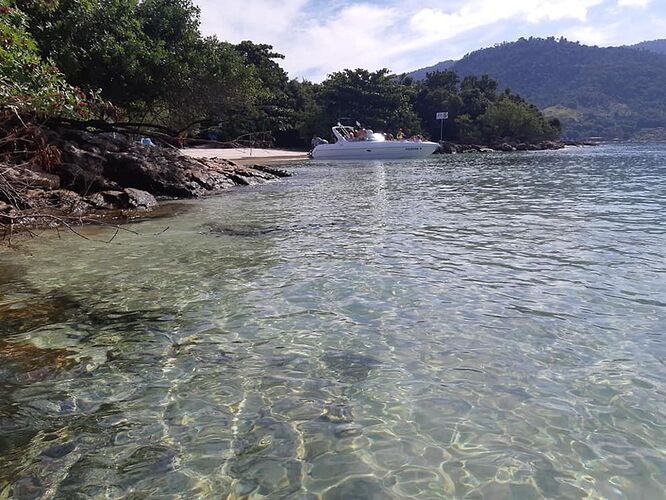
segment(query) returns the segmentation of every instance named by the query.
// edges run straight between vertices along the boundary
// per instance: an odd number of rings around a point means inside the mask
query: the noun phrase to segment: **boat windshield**
[[[354,131],[352,127],[344,126],[337,126],[332,128],[333,134],[336,138],[336,142],[353,140],[353,131]]]
[[[373,133],[365,140],[375,142],[383,142],[386,140],[384,134],[380,133]]]
[[[331,128],[336,139],[336,142],[345,141],[359,141],[384,142],[386,139],[383,133],[375,133],[368,129],[369,134],[364,139],[360,139],[355,137],[355,131],[353,127],[347,126],[336,126]]]

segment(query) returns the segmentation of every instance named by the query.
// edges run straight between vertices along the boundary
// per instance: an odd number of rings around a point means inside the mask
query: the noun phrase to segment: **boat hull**
[[[318,160],[356,160],[367,159],[371,160],[382,159],[415,159],[428,157],[436,151],[439,147],[438,143],[430,142],[396,141],[379,142],[361,141],[363,142],[340,142],[333,144],[326,144],[318,145],[311,153],[313,159]]]

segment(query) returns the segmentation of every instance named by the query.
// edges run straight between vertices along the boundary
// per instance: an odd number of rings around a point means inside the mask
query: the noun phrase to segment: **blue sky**
[[[640,41],[666,37],[666,0],[382,0],[349,1],[343,0],[195,0],[202,10],[202,32],[234,43],[247,39],[272,45],[286,57],[282,64],[292,77],[321,81],[329,73],[343,69],[362,67],[373,70],[386,67],[397,73],[428,66],[445,59],[457,59],[471,51],[505,41],[511,41],[523,36],[564,36],[571,40],[599,46],[630,44]]]

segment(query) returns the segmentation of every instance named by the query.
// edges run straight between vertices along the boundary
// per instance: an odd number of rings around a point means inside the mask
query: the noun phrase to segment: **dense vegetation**
[[[548,122],[538,109],[510,91],[501,92],[491,78],[468,76],[461,80],[452,72],[434,72],[421,82],[391,74],[388,70],[368,71],[360,69],[335,72],[320,84],[291,80],[278,63],[282,57],[270,46],[246,41],[236,45],[199,34],[199,9],[189,0],[0,0],[2,40],[0,49],[1,107],[48,117],[97,118],[156,123],[191,136],[196,134],[227,141],[255,132],[269,131],[280,145],[306,146],[313,135],[329,136],[330,125],[347,116],[378,130],[395,132],[400,127],[408,134],[424,134],[439,139],[439,123],[434,119],[437,111],[450,111],[443,135],[449,140],[484,142],[508,141],[536,141],[558,137],[558,122]]]
[[[666,54],[666,39],[660,39],[658,40],[646,41],[630,46],[630,47],[657,53],[662,54]]]
[[[6,3],[0,2],[0,14],[2,18],[0,25],[0,89],[0,102],[4,110],[29,110],[46,115],[57,115],[69,118],[85,119],[94,114],[104,114],[106,105],[95,95],[87,96],[78,88],[71,86],[65,81],[65,77],[51,61],[41,59],[37,45],[27,30],[27,16],[19,10],[10,8]]]
[[[452,70],[461,75],[487,74],[536,104],[549,116],[558,118],[562,123],[565,135],[570,137],[599,136],[609,138],[629,138],[641,131],[663,127],[666,122],[666,56],[650,51],[646,45],[643,50],[625,47],[600,48],[587,46],[565,40],[529,38],[473,52],[451,66]]]
[[[406,75],[418,81],[423,80],[429,73],[449,71],[453,71],[453,67],[457,61],[455,60],[446,60],[438,63],[434,65],[422,68],[411,72]]]

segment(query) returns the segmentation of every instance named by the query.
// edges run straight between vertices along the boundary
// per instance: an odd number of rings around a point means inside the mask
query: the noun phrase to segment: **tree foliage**
[[[498,83],[486,75],[480,77],[468,76],[461,81],[457,75],[450,71],[427,73],[425,80],[417,85],[419,89],[415,103],[415,108],[423,121],[424,128],[431,137],[438,137],[442,125],[444,139],[468,142],[483,142],[490,143],[504,140],[537,141],[557,138],[560,132],[556,123],[550,123],[538,109],[510,91],[498,93]],[[442,124],[435,117],[438,111],[448,111],[449,119]]]
[[[256,44],[250,41],[243,41],[232,48],[241,57],[243,67],[253,74],[259,86],[259,91],[254,102],[246,102],[236,108],[233,114],[229,113],[219,122],[219,129],[225,131],[226,136],[232,135],[236,136],[253,132],[268,131],[279,133],[292,128],[294,119],[294,109],[291,96],[289,92],[289,79],[286,73],[275,60],[285,58],[281,54],[274,52],[272,46],[265,44]]]
[[[516,96],[505,94],[494,100],[487,108],[479,120],[479,129],[482,137],[488,141],[496,141],[505,138],[511,138],[523,141],[529,142],[555,138],[559,136],[560,131],[555,122],[548,122],[544,116],[533,106]]]
[[[661,54],[666,54],[666,39],[657,39],[659,40],[644,41],[629,47],[644,50]]]
[[[259,92],[260,83],[232,45],[212,38],[203,38],[199,33],[199,9],[189,0],[57,0],[51,9],[43,9],[32,0],[17,1],[31,17],[31,29],[45,57],[50,58],[61,68],[71,83],[90,90],[100,89],[104,97],[123,107],[130,116],[160,121],[175,126],[216,113],[223,113],[252,102]]]
[[[21,11],[11,6],[6,1],[0,1],[0,108],[11,108],[18,112],[43,116],[60,115],[65,117],[86,119],[103,113],[107,105],[95,95],[89,96],[79,89],[67,84],[64,76],[52,62],[41,58],[35,41],[27,32],[28,17]]]
[[[313,135],[329,136],[331,125],[346,117],[379,131],[396,132],[400,127],[408,134],[425,134],[438,139],[440,123],[433,117],[437,111],[450,111],[444,130],[446,139],[489,141],[504,139],[537,140],[557,136],[557,129],[551,126],[537,109],[511,93],[499,94],[497,82],[489,77],[467,75],[462,79],[448,71],[430,73],[422,83],[386,70],[347,69],[330,75],[320,84],[290,79],[279,61],[284,58],[269,45],[245,41],[235,45],[201,35],[199,10],[192,0],[15,0],[6,20],[1,24],[6,42],[2,49],[2,93],[5,102],[12,102],[8,93],[32,100],[32,106],[51,114],[77,114],[81,116],[86,107],[84,92],[100,96],[121,107],[128,119],[155,123],[224,140],[268,130],[281,145],[305,146]]]
[[[330,122],[335,123],[338,119],[346,117],[355,119],[372,128],[382,130],[402,128],[408,128],[415,133],[420,131],[420,126],[418,118],[411,107],[405,86],[398,83],[388,69],[384,69],[373,72],[362,69],[356,69],[333,73],[321,85],[318,96],[324,110],[324,115]]]

